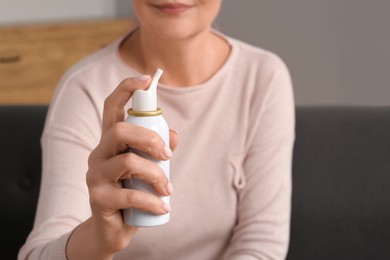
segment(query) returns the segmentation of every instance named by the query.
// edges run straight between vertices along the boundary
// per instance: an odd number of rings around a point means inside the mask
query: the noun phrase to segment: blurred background
[[[291,0],[287,1],[277,0],[268,1],[254,0],[224,0],[221,12],[216,22],[216,27],[226,34],[274,52],[284,60],[290,69],[293,81],[296,101],[297,105],[390,105],[390,85],[389,81],[390,71],[390,14],[390,0]],[[17,0],[0,0],[0,28],[24,24],[49,24],[55,22],[79,21],[130,17],[132,14],[130,0],[67,0],[37,0],[33,1]]]

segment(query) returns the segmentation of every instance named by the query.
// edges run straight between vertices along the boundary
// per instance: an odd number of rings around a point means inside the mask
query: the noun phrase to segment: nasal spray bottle
[[[169,129],[165,120],[162,115],[162,110],[157,107],[157,88],[158,82],[163,72],[161,69],[157,69],[157,70],[148,89],[146,90],[137,90],[133,93],[132,100],[132,108],[128,110],[128,117],[126,118],[126,122],[138,125],[152,130],[158,133],[162,138],[166,145],[169,145]],[[147,227],[162,225],[168,222],[170,217],[170,213],[163,215],[155,215],[149,212],[139,210],[137,209],[132,208],[122,210],[125,223],[132,226]],[[165,203],[169,204],[169,196],[159,196],[150,185],[141,180],[133,178],[122,181],[124,188],[136,189],[154,194],[160,197]],[[160,166],[169,180],[170,174],[170,164],[169,160],[164,161],[160,161],[153,158],[148,154],[134,150],[130,150],[138,155],[148,159]]]

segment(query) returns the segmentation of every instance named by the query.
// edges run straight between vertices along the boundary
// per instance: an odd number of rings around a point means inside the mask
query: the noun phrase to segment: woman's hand
[[[121,180],[131,178],[138,178],[150,184],[162,196],[169,196],[172,192],[172,187],[161,168],[148,160],[127,151],[129,147],[148,153],[158,160],[168,160],[177,144],[177,133],[170,130],[170,148],[166,147],[160,136],[153,131],[139,126],[123,122],[124,116],[124,107],[134,91],[138,89],[146,89],[149,85],[151,80],[149,76],[141,76],[137,78],[129,78],[123,81],[119,85],[105,101],[103,116],[103,130],[100,142],[90,155],[88,162],[87,183],[89,189],[92,217],[75,229],[68,242],[67,249],[67,255],[69,259],[110,259],[118,252],[127,247],[138,228],[126,225],[123,221],[121,209],[126,208],[135,208],[151,212],[160,215],[168,213],[171,209],[160,198],[152,194],[136,190],[122,188]]]

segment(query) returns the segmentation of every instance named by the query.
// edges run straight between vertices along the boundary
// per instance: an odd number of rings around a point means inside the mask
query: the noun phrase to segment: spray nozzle
[[[162,70],[158,68],[153,77],[150,85],[148,89],[144,90],[138,90],[134,91],[132,99],[132,109],[138,111],[153,111],[157,110],[157,88],[158,82],[163,72]]]

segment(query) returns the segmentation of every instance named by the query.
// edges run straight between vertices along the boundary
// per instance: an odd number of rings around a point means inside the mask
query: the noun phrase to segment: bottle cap
[[[136,111],[153,111],[157,110],[157,88],[158,82],[163,72],[162,70],[158,68],[154,75],[152,79],[152,81],[148,89],[144,90],[138,90],[134,91],[132,98],[132,109]]]

